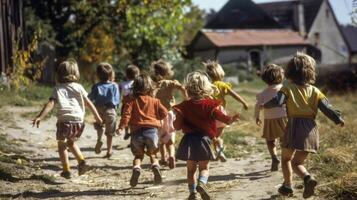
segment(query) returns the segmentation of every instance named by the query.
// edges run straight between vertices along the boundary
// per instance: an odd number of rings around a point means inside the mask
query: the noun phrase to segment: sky
[[[338,20],[341,24],[346,24],[351,23],[351,18],[350,13],[352,12],[353,8],[352,4],[353,0],[329,0],[332,6]],[[201,9],[209,10],[210,9],[218,10],[229,0],[192,0],[194,4],[198,5]],[[279,1],[280,0],[252,0],[256,3]]]

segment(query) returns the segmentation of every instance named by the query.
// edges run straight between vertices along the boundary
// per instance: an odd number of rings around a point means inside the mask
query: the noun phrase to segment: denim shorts
[[[153,128],[143,127],[136,130],[134,131],[136,132],[131,133],[131,150],[134,156],[135,155],[143,155],[145,151],[145,147],[146,149],[146,153],[151,154],[157,152],[158,148],[158,132],[157,128]]]

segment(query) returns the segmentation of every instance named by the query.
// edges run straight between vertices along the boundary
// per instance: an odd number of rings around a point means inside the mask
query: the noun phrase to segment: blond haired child
[[[101,153],[101,148],[103,144],[102,139],[102,135],[105,134],[107,141],[107,152],[104,158],[110,158],[112,154],[112,145],[113,137],[115,133],[117,127],[116,122],[116,109],[119,104],[119,89],[117,83],[113,82],[114,76],[114,71],[111,65],[108,63],[103,62],[98,65],[96,71],[99,82],[94,85],[93,86],[89,95],[88,94],[89,99],[93,102],[96,108],[104,123],[104,127],[100,124],[95,123],[95,128],[97,131],[97,142],[95,146],[95,153],[97,154]]]
[[[211,146],[211,139],[217,136],[218,132],[216,126],[216,120],[229,124],[238,120],[238,115],[228,116],[220,110],[220,102],[216,100],[210,99],[214,91],[214,87],[209,80],[209,79],[203,72],[193,72],[187,75],[185,88],[186,88],[189,98],[190,99],[172,107],[176,114],[176,118],[174,122],[174,126],[176,130],[182,130],[184,134],[177,151],[177,159],[186,161],[187,169],[187,175],[188,187],[190,194],[188,199],[197,199],[196,189],[200,194],[202,199],[205,200],[211,199],[208,189],[206,185],[208,180],[209,172],[209,161],[214,159],[214,155]],[[195,176],[198,164],[199,172],[198,185]]]
[[[232,85],[229,83],[223,81],[225,74],[224,70],[223,69],[219,63],[215,61],[209,61],[205,63],[203,63],[206,69],[206,72],[211,79],[213,84],[218,90],[219,91],[214,94],[214,98],[220,101],[221,101],[221,108],[224,113],[226,113],[226,103],[225,96],[228,95],[232,97],[239,102],[243,104],[244,109],[248,109],[248,105],[244,99],[234,91],[232,89]],[[217,153],[217,158],[221,160],[222,162],[226,162],[226,158],[224,152],[223,139],[221,138],[225,124],[223,123],[217,122],[217,124],[218,134],[216,139],[214,139],[214,144],[216,148],[215,149]]]
[[[315,120],[318,110],[322,111],[326,116],[336,124],[344,125],[344,121],[341,116],[340,112],[333,110],[324,94],[317,88],[312,85],[315,81],[316,74],[315,71],[315,60],[311,57],[305,54],[298,52],[288,63],[285,70],[285,76],[288,80],[279,91],[276,97],[264,104],[264,108],[271,108],[285,104],[287,109],[288,121],[286,131],[282,145],[282,168],[284,181],[278,192],[283,195],[289,196],[293,195],[292,184],[292,169],[304,182],[303,198],[307,198],[313,195],[317,182],[308,172],[303,164],[309,153],[317,153],[319,145],[319,136]]]
[[[125,81],[120,82],[119,86],[119,90],[120,90],[122,104],[121,109],[121,115],[123,115],[123,110],[124,106],[129,100],[132,94],[132,88],[134,80],[140,73],[140,69],[135,65],[131,65],[128,65],[125,71]],[[126,126],[125,129],[124,140],[125,140],[129,139],[130,135],[128,126],[127,128]]]
[[[181,92],[183,97],[187,99],[186,89],[176,80],[170,80],[174,73],[170,64],[162,60],[154,61],[151,66],[154,73],[153,78],[156,81],[157,85],[155,97],[159,99],[164,106],[169,110],[168,115],[162,121],[162,126],[158,129],[159,137],[159,147],[161,155],[161,164],[166,164],[168,160],[168,165],[171,170],[175,167],[175,131],[173,126],[174,114],[171,108],[175,103],[175,99],[173,93],[177,90]],[[168,159],[166,157],[166,152],[168,152]]]
[[[263,138],[265,138],[269,153],[270,153],[272,161],[271,166],[271,171],[277,171],[280,162],[277,156],[275,141],[279,138],[281,142],[281,140],[284,135],[287,122],[287,117],[285,105],[281,107],[267,109],[263,109],[264,115]],[[284,80],[283,70],[280,66],[273,64],[267,64],[262,71],[261,77],[264,82],[269,86],[256,95],[255,115],[256,123],[259,127],[262,122],[260,118],[260,106],[270,100],[277,95],[277,92],[281,89],[283,78]]]
[[[56,75],[57,83],[48,102],[45,105],[39,114],[33,121],[33,126],[39,127],[41,120],[54,108],[55,104],[57,108],[57,128],[56,135],[58,146],[58,152],[64,170],[61,172],[61,176],[68,179],[71,178],[67,147],[68,147],[78,161],[78,174],[81,175],[85,173],[89,168],[85,161],[84,157],[75,142],[82,134],[84,127],[84,122],[85,106],[89,107],[95,118],[97,123],[101,125],[102,120],[93,104],[88,98],[85,89],[78,83],[80,76],[77,64],[75,60],[68,60],[61,63],[56,70]]]
[[[160,121],[166,117],[167,113],[167,109],[162,105],[158,99],[152,97],[153,87],[153,82],[148,75],[140,75],[135,78],[133,85],[133,96],[124,106],[123,113],[118,130],[121,130],[126,127],[129,126],[131,133],[131,139],[130,143],[132,154],[135,156],[133,162],[133,172],[130,180],[130,184],[133,188],[137,185],[141,170],[141,163],[144,156],[144,152],[146,148],[146,153],[150,158],[152,166],[151,166],[154,176],[154,184],[162,183],[162,179],[160,170],[160,166],[156,157],[156,153],[158,149],[158,129],[161,125]]]

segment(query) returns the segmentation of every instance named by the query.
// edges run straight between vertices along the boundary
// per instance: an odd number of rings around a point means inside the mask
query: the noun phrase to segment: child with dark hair
[[[128,65],[125,72],[125,81],[120,82],[119,87],[122,98],[121,99],[122,103],[121,110],[121,114],[123,114],[123,110],[124,106],[129,99],[132,94],[132,87],[134,80],[140,73],[140,69],[135,65]],[[125,129],[124,140],[125,140],[129,139],[130,135],[128,126],[127,128],[126,126]]]
[[[279,107],[267,109],[263,109],[264,115],[263,138],[265,138],[269,153],[270,153],[272,161],[271,166],[271,171],[277,171],[280,162],[277,156],[276,147],[275,143],[277,138],[281,140],[284,135],[287,122],[286,108],[283,106]],[[277,95],[277,92],[281,89],[283,78],[284,80],[283,70],[280,66],[273,64],[268,64],[262,71],[261,76],[262,80],[269,86],[263,90],[263,91],[256,95],[256,100],[255,113],[256,123],[259,127],[262,123],[260,116],[260,106],[268,101]]]
[[[109,63],[100,63],[97,67],[97,75],[99,82],[95,84],[92,88],[91,92],[88,96],[94,103],[104,123],[104,127],[100,124],[95,123],[95,128],[97,131],[97,142],[95,146],[95,153],[97,154],[101,153],[101,148],[103,144],[102,139],[103,132],[106,136],[107,140],[107,152],[104,158],[110,158],[112,154],[112,146],[113,136],[115,135],[116,127],[116,110],[119,104],[119,89],[117,84],[112,81],[113,77],[114,71],[112,67]]]
[[[153,89],[153,82],[149,75],[140,75],[135,78],[133,85],[133,95],[124,106],[123,111],[118,130],[119,131],[129,126],[131,133],[130,132],[131,138],[130,145],[132,154],[135,156],[133,162],[133,172],[130,180],[130,184],[133,188],[137,185],[141,170],[141,163],[144,157],[145,150],[150,159],[152,166],[151,166],[154,176],[154,183],[157,184],[162,182],[160,167],[156,155],[158,148],[158,128],[161,127],[161,120],[165,118],[167,114],[167,109],[161,104],[159,99],[152,97]]]
[[[318,110],[322,111],[325,115],[336,124],[344,126],[344,122],[339,111],[333,110],[327,98],[319,89],[312,85],[315,81],[316,74],[315,71],[315,60],[311,57],[303,53],[298,52],[288,63],[285,70],[285,76],[288,80],[273,99],[263,105],[266,108],[273,108],[286,104],[288,120],[287,126],[282,145],[282,168],[284,180],[283,184],[277,191],[283,195],[289,196],[293,195],[292,184],[292,170],[304,181],[304,186],[303,197],[307,198],[313,195],[317,182],[308,172],[304,165],[304,163],[309,153],[317,153],[319,145],[319,136],[315,120]]]
[[[57,109],[57,121],[56,128],[57,126],[56,136],[58,147],[58,151],[63,170],[60,175],[68,180],[71,176],[67,147],[73,154],[78,162],[78,174],[81,175],[88,171],[89,167],[86,163],[85,159],[75,141],[80,138],[85,126],[84,122],[85,106],[89,108],[93,114],[98,124],[102,124],[102,120],[92,102],[87,97],[87,93],[83,87],[78,83],[80,76],[77,63],[72,59],[62,62],[58,67],[56,71],[56,79],[57,83],[48,102],[46,104],[41,111],[33,121],[33,126],[37,126],[38,128],[41,121],[56,105]]]

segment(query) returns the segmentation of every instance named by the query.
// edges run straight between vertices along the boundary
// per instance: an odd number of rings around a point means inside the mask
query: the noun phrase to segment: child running
[[[117,127],[116,122],[116,109],[119,104],[119,92],[118,85],[114,82],[114,72],[112,66],[108,63],[100,63],[97,67],[96,71],[99,82],[95,84],[92,88],[91,92],[88,96],[90,100],[94,103],[99,114],[103,120],[104,126],[100,124],[95,123],[95,128],[97,132],[97,142],[95,146],[95,153],[100,155],[102,144],[103,146],[102,138],[103,132],[107,139],[107,152],[104,158],[110,158],[112,154],[112,145],[113,137],[115,133]]]
[[[134,65],[128,65],[125,72],[125,76],[126,80],[121,82],[119,85],[120,93],[122,97],[121,115],[123,115],[123,109],[125,104],[129,101],[130,97],[132,94],[132,88],[134,80],[140,73],[140,71],[138,67]],[[125,128],[124,140],[128,140],[130,136],[129,129],[130,128],[126,127]]]
[[[173,105],[175,105],[175,99],[173,95],[174,91],[177,90],[181,92],[183,97],[187,99],[186,89],[176,80],[170,80],[174,74],[172,70],[172,66],[168,63],[161,60],[152,63],[152,68],[154,72],[154,79],[157,83],[157,88],[155,97],[159,99],[164,106],[169,110],[168,115],[162,121],[162,126],[158,129],[159,137],[159,147],[161,155],[161,163],[166,165],[168,160],[168,165],[171,170],[175,167],[175,131],[173,125],[174,115],[173,111],[170,110]],[[168,152],[168,159],[167,158],[166,152]]]
[[[221,105],[220,109],[221,109],[223,113],[227,113],[226,110],[226,104],[225,95],[229,95],[239,102],[243,104],[244,109],[248,109],[248,106],[245,100],[239,95],[234,91],[232,89],[232,85],[229,83],[223,82],[223,79],[225,75],[225,73],[223,69],[219,63],[214,61],[209,61],[205,63],[204,62],[205,69],[206,67],[206,72],[211,79],[214,86],[218,89],[218,93],[214,94],[214,98],[220,101]],[[216,139],[214,139],[215,151],[216,149],[217,155],[217,160],[218,158],[221,162],[225,162],[227,161],[226,157],[224,153],[223,139],[221,138],[225,124],[218,121],[217,124],[217,130],[218,134]]]
[[[270,153],[272,161],[271,166],[271,171],[277,171],[280,162],[277,156],[275,141],[278,137],[281,142],[284,135],[287,121],[286,109],[284,105],[283,107],[279,107],[267,109],[263,109],[264,115],[264,119],[263,138],[265,138],[269,153]],[[281,89],[283,78],[284,80],[283,70],[280,66],[273,64],[268,64],[263,70],[261,76],[262,80],[269,86],[256,96],[255,116],[257,125],[260,126],[262,122],[260,118],[260,106],[270,100],[277,95],[277,92]]]
[[[123,113],[118,130],[119,131],[128,126],[129,126],[131,133],[131,150],[133,155],[135,156],[133,162],[133,172],[130,180],[130,184],[133,188],[137,185],[141,170],[141,163],[144,157],[144,152],[146,148],[146,153],[150,158],[152,166],[151,166],[154,176],[154,183],[157,184],[162,182],[162,180],[159,163],[156,157],[156,153],[158,149],[158,129],[161,125],[160,120],[163,120],[167,114],[167,109],[162,105],[158,99],[152,97],[153,87],[153,82],[148,75],[140,75],[134,80],[133,87],[133,96],[124,106]]]
[[[188,199],[190,200],[197,199],[197,192],[199,192],[203,200],[207,200],[211,199],[208,189],[206,185],[209,177],[209,161],[214,159],[214,155],[211,146],[211,139],[217,136],[216,120],[220,121],[227,124],[230,124],[238,120],[238,114],[231,117],[222,112],[220,108],[220,102],[216,100],[210,99],[214,91],[214,87],[210,82],[207,76],[201,72],[193,72],[187,75],[185,88],[186,88],[189,98],[190,99],[172,107],[176,114],[176,118],[174,122],[174,126],[176,130],[182,130],[184,134],[177,151],[177,159],[186,161],[187,167],[187,175],[188,187],[190,194]],[[195,176],[198,164],[199,174],[198,185]]]
[[[317,182],[308,172],[303,164],[309,153],[316,153],[319,146],[319,136],[315,120],[318,110],[322,111],[326,116],[336,124],[344,126],[344,121],[341,116],[340,112],[333,110],[324,94],[317,88],[312,85],[315,81],[315,60],[311,57],[305,54],[298,52],[288,63],[285,72],[285,76],[288,80],[279,91],[276,97],[264,104],[264,108],[272,108],[286,104],[288,119],[287,127],[282,146],[282,168],[284,181],[278,192],[283,195],[289,196],[293,196],[292,183],[292,169],[304,182],[303,198],[308,198],[314,194],[314,190]]]
[[[57,108],[57,127],[56,136],[58,143],[58,151],[63,170],[60,175],[68,180],[71,176],[67,147],[71,151],[77,160],[78,164],[78,174],[81,175],[88,171],[89,167],[86,163],[84,157],[75,142],[81,135],[85,126],[84,123],[85,106],[89,107],[95,118],[98,124],[102,124],[102,120],[93,104],[88,98],[85,89],[78,83],[80,76],[76,61],[72,60],[68,60],[61,63],[56,70],[56,79],[58,83],[55,87],[49,100],[45,105],[40,113],[33,121],[33,125],[38,127],[42,119],[53,109],[56,104]]]

